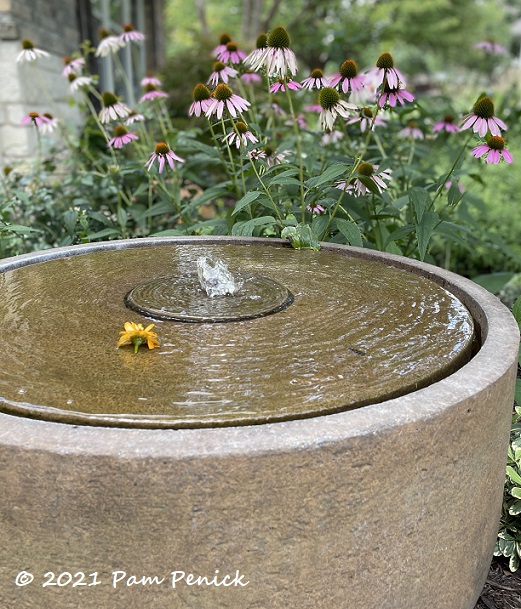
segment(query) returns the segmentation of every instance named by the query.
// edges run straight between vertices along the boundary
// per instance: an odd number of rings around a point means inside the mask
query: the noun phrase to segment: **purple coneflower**
[[[258,140],[249,129],[248,125],[242,121],[238,121],[234,123],[234,129],[227,135],[223,139],[223,141],[227,141],[230,145],[234,143],[238,149],[241,145],[247,146],[249,140],[252,143],[257,143]]]
[[[159,173],[162,173],[166,162],[172,170],[175,168],[175,161],[183,163],[184,160],[176,155],[170,148],[169,144],[162,142],[156,143],[154,151],[145,165],[149,172],[157,159]]]
[[[96,57],[105,57],[111,54],[116,53],[125,46],[125,42],[121,40],[119,36],[111,35],[106,29],[102,28],[99,31],[100,40],[96,49],[95,54]]]
[[[109,140],[108,145],[118,149],[134,140],[139,139],[137,135],[129,132],[124,125],[118,125],[114,127],[114,137]]]
[[[404,89],[396,88],[397,89],[390,88],[385,84],[378,100],[378,106],[381,108],[387,104],[392,107],[395,107],[397,103],[403,105],[408,102],[413,102],[415,98],[412,94]]]
[[[331,131],[327,131],[322,135],[321,142],[322,145],[326,145],[336,143],[342,139],[343,139],[344,135],[341,131],[337,130],[333,130]]]
[[[34,47],[33,43],[28,39],[22,39],[22,51],[17,55],[16,61],[21,63],[34,61],[41,57],[48,57],[49,53],[40,49]]]
[[[334,88],[338,87],[345,93],[359,91],[363,89],[364,85],[365,76],[358,73],[358,67],[355,61],[348,59],[342,63],[339,69],[339,73],[330,78],[330,86]]]
[[[389,169],[378,172],[379,166],[366,162],[362,162],[357,169],[358,177],[351,179],[348,184],[344,181],[339,182],[335,185],[338,189],[343,190],[355,196],[362,196],[371,192],[370,190],[363,182],[360,178],[372,180],[371,181],[375,184],[379,194],[389,186],[384,181],[391,181],[391,170]]]
[[[376,63],[376,67],[371,69],[368,73],[369,78],[375,78],[377,86],[381,84],[387,85],[391,89],[397,89],[406,85],[405,79],[401,73],[394,66],[394,61],[392,56],[388,51],[381,54]]]
[[[268,145],[261,149],[255,149],[248,152],[248,156],[253,159],[262,159],[265,161],[267,168],[275,165],[281,164],[285,162],[286,158],[291,152],[287,150],[283,151],[279,151]]]
[[[45,114],[42,115],[37,112],[31,112],[23,117],[20,123],[23,125],[32,124],[39,128],[40,128],[45,124],[52,122]]]
[[[313,205],[309,204],[305,208],[312,213],[317,214],[319,214],[325,211],[324,207],[318,203],[314,203]]]
[[[213,71],[209,78],[207,82],[213,86],[217,86],[220,81],[226,84],[228,84],[230,78],[235,78],[239,72],[237,70],[231,67],[225,65],[225,63],[221,61],[216,61],[213,65]]]
[[[198,118],[201,114],[206,112],[211,101],[211,94],[208,88],[204,84],[200,83],[194,87],[192,96],[194,100],[189,109],[189,117],[195,114]]]
[[[473,48],[479,49],[485,51],[485,53],[495,55],[503,55],[507,53],[507,49],[503,46],[499,44],[492,40],[487,40],[476,43]]]
[[[283,78],[280,78],[270,87],[269,92],[271,93],[275,93],[279,91],[286,92],[286,87],[290,90],[297,90],[303,87],[301,84],[295,81],[291,80],[287,80]]]
[[[501,136],[501,130],[507,130],[507,127],[503,121],[494,116],[494,105],[491,99],[487,96],[483,96],[477,100],[473,107],[473,112],[464,117],[461,129],[464,130],[472,127],[474,132],[478,133],[483,138],[489,130],[492,136]]]
[[[125,126],[129,126],[137,122],[144,122],[146,117],[142,114],[135,111],[131,111],[125,121]]]
[[[208,105],[205,115],[208,118],[215,114],[218,119],[222,119],[225,107],[233,118],[237,117],[237,114],[246,111],[250,105],[248,101],[241,97],[233,93],[232,89],[228,85],[221,83],[215,89],[212,94],[212,98]]]
[[[226,44],[231,41],[231,37],[226,33],[222,33],[219,40],[219,45],[213,49],[212,54],[213,56],[218,57],[220,53],[224,52],[226,49]]]
[[[223,50],[217,55],[217,59],[225,63],[238,64],[242,62],[246,58],[246,54],[238,48],[237,43],[230,41],[226,43],[224,50]]]
[[[153,85],[146,85],[145,92],[141,98],[140,97],[139,103],[147,102],[148,101],[152,101],[159,98],[168,98],[168,94],[165,92],[158,89]]]
[[[119,36],[119,38],[124,44],[132,42],[141,42],[145,40],[145,35],[142,33],[136,30],[132,24],[124,24],[123,27],[123,32]]]
[[[319,103],[316,103],[312,104],[307,104],[304,108],[305,112],[318,113],[320,114],[322,111],[322,107]]]
[[[248,71],[246,72],[240,76],[240,80],[248,84],[251,84],[262,81],[262,79],[260,75],[252,71]]]
[[[267,46],[256,58],[254,62],[251,58],[251,53],[244,62],[251,66],[253,70],[257,71],[264,66],[269,76],[284,78],[290,73],[293,77],[297,72],[297,67],[295,54],[290,47],[290,38],[288,33],[284,27],[277,27],[268,34],[267,39]]]
[[[99,116],[101,123],[107,123],[113,120],[118,120],[118,118],[124,119],[131,113],[131,109],[123,103],[118,101],[117,97],[112,92],[103,92],[102,95],[103,107],[99,114]]]
[[[455,133],[459,131],[460,127],[454,123],[455,117],[450,114],[446,114],[442,120],[437,122],[433,125],[432,131],[435,132],[444,131],[448,133]]]
[[[85,60],[83,57],[73,58],[69,57],[65,57],[64,60],[63,76],[68,77],[70,74],[77,75],[81,74],[84,68],[85,64]]]
[[[43,119],[48,119],[43,121],[39,128],[42,134],[48,135],[53,133],[57,128],[60,121],[49,113],[44,113],[42,116]]]
[[[163,83],[162,82],[159,78],[152,74],[147,74],[140,82],[141,87],[146,87],[147,85],[151,85],[157,87],[161,87]]]
[[[397,133],[398,137],[416,140],[424,140],[425,137],[417,122],[415,121],[409,121],[405,127]]]
[[[322,70],[317,68],[312,70],[309,77],[301,81],[301,85],[305,88],[310,90],[315,89],[319,89],[323,87],[329,86],[329,79],[325,77]]]
[[[508,163],[513,163],[513,158],[510,152],[505,147],[505,139],[499,136],[493,136],[487,139],[486,144],[479,145],[472,150],[472,155],[477,158],[485,156],[487,164],[498,164],[502,158]]]
[[[295,116],[295,120],[297,124],[297,126],[301,129],[307,129],[308,125],[305,117],[303,114],[299,114]],[[290,126],[294,123],[293,122],[292,120],[289,120],[285,121],[285,124]]]
[[[319,102],[321,107],[320,122],[323,129],[331,131],[337,116],[338,115],[348,119],[352,111],[358,108],[354,105],[346,102],[340,99],[339,93],[333,87],[325,87],[320,90],[319,97]]]
[[[74,93],[78,92],[82,88],[90,86],[93,84],[93,78],[88,76],[78,76],[73,73],[68,74],[68,78],[70,85],[70,92]]]
[[[367,107],[362,107],[359,111],[358,115],[351,118],[347,121],[347,125],[355,124],[360,122],[360,129],[362,133],[369,129],[374,130],[376,126],[380,126],[385,125],[387,121],[386,117],[379,114],[375,116],[371,108]]]

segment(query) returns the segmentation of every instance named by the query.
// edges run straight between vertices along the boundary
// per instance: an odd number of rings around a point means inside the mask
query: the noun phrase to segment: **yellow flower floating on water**
[[[157,338],[157,334],[151,331],[155,324],[151,324],[144,329],[142,324],[137,324],[133,322],[125,322],[124,325],[125,330],[120,332],[121,337],[118,342],[118,347],[131,344],[134,345],[134,351],[136,354],[142,344],[146,343],[149,349],[153,349],[160,346]]]

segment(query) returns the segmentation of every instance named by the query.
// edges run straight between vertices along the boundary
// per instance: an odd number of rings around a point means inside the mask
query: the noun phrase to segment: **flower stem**
[[[302,153],[300,130],[297,122],[292,99],[291,94],[286,82],[284,87],[289,103],[290,112],[292,119],[295,136],[295,140],[299,166],[300,194],[301,206],[301,221],[305,222],[305,200],[304,177],[304,173]]]

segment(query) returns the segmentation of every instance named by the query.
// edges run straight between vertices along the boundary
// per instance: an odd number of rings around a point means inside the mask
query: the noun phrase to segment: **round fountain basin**
[[[280,240],[219,238],[147,239],[78,246],[0,261],[2,352],[0,432],[0,607],[98,609],[187,607],[201,609],[324,609],[352,607],[359,609],[473,609],[487,576],[499,523],[519,345],[518,326],[509,311],[493,296],[470,281],[430,265],[387,254],[329,244],[318,253],[294,251]],[[188,277],[198,256],[217,252],[234,270],[270,278],[290,291],[295,300],[280,312],[235,322],[155,321],[161,347],[154,350],[115,347],[123,322],[152,323],[125,305],[125,296],[137,285],[155,277]]]
[[[121,248],[117,242],[108,245],[51,251],[25,259],[23,264],[0,264],[0,291],[9,296],[0,301],[3,340],[11,347],[4,355],[0,385],[0,410],[10,413],[72,423],[149,427],[192,427],[249,424],[321,415],[379,402],[423,387],[452,373],[471,358],[474,336],[473,318],[464,304],[453,294],[429,279],[385,263],[352,256],[349,251],[296,251],[277,244],[253,247],[241,244],[190,241]],[[243,286],[237,295],[209,297],[202,289],[194,272],[196,259],[206,255],[223,261],[241,277]],[[144,346],[136,356],[132,347],[116,349],[118,334],[126,321],[154,325],[162,347],[149,352]]]

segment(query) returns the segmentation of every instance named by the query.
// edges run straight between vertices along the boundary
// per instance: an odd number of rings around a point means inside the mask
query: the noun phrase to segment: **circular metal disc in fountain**
[[[71,423],[147,427],[197,427],[252,424],[320,415],[351,409],[407,393],[450,374],[471,358],[474,320],[455,296],[427,278],[379,262],[350,255],[348,247],[340,255],[325,248],[319,252],[293,250],[278,242],[250,245],[193,239],[188,241],[139,243],[140,247],[122,247],[115,244],[58,250],[25,259],[26,264],[5,268],[0,275],[2,332],[4,343],[0,384],[0,408],[4,412]],[[197,278],[197,260],[208,256],[223,261],[242,286],[236,293],[210,297]],[[152,351],[143,346],[136,356],[131,348],[116,348],[118,334],[127,320],[148,325],[154,318],[161,347]]]

